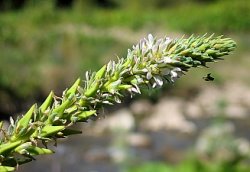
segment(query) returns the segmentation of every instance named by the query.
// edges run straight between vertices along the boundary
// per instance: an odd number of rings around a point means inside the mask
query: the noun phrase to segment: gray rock
[[[172,130],[176,130],[185,133],[191,133],[195,131],[195,125],[191,122],[186,120],[183,115],[182,110],[183,103],[181,99],[174,98],[176,99],[164,99],[160,100],[158,104],[155,107],[150,117],[142,121],[140,126],[144,129],[147,130],[154,131],[163,130],[167,130],[171,129]]]
[[[137,116],[142,116],[150,114],[152,111],[153,106],[150,101],[146,99],[142,99],[142,100],[135,101],[131,104],[130,108],[133,114]]]
[[[92,124],[94,124],[94,129],[91,131],[94,131],[98,133],[101,133],[107,131],[113,131],[117,130],[128,131],[133,129],[135,125],[135,120],[131,112],[127,108],[123,108],[111,114],[109,114],[103,119],[96,121],[97,122]]]
[[[138,147],[149,147],[152,143],[152,142],[149,136],[145,134],[139,133],[131,133],[133,134],[129,134],[126,139],[127,143],[131,146]]]

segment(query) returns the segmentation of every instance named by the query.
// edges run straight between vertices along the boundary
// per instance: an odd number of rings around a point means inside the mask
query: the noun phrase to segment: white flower
[[[168,56],[164,56],[163,59],[164,59],[164,63],[170,63],[174,61]]]
[[[155,40],[152,34],[149,34],[148,37],[148,41],[146,38],[145,40],[149,50],[150,49],[151,49],[154,44],[154,40]]]
[[[163,84],[164,83],[162,78],[159,76],[158,75],[154,76],[154,77],[156,84],[160,86],[160,88]]]
[[[152,77],[152,75],[151,71],[148,71],[147,75],[146,73],[146,77],[149,81]]]
[[[171,81],[173,82],[177,81],[175,80],[180,77],[182,73],[182,70],[179,68],[177,67],[173,69],[170,71],[171,79]]]

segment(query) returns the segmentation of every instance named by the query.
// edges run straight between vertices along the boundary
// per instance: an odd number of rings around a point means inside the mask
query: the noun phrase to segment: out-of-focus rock
[[[92,162],[103,161],[110,160],[110,157],[111,159],[109,152],[105,149],[97,148],[93,148],[91,149],[90,149],[86,152],[85,152],[84,156],[84,160],[88,162]]]
[[[137,147],[149,147],[152,143],[152,142],[149,136],[145,134],[135,133],[131,133],[133,134],[129,134],[126,139],[127,143],[132,146]]]
[[[131,110],[134,115],[139,116],[144,116],[150,114],[152,111],[153,106],[150,101],[146,99],[141,99],[143,100],[138,100],[133,102],[130,107]]]
[[[239,104],[248,107],[250,107],[250,87],[249,87],[244,84],[240,82],[230,82],[225,85],[224,91],[225,95],[224,95],[226,100],[230,103],[235,104]]]
[[[114,162],[119,163],[126,161],[125,160],[127,155],[126,154],[125,150],[120,148],[114,147],[112,147],[108,149],[108,151],[109,155]]]
[[[212,86],[202,89],[202,90],[198,96],[196,97],[194,101],[196,105],[197,104],[200,105],[203,110],[204,110],[205,114],[210,115],[208,116],[213,116],[218,114],[220,110],[218,104],[222,99],[222,92],[218,89],[215,87],[210,87]]]
[[[187,103],[184,109],[185,114],[189,116],[194,118],[197,117],[201,117],[205,115],[214,116],[219,115],[217,114],[225,113],[226,116],[232,118],[245,118],[248,114],[249,109],[250,105],[250,88],[243,84],[239,82],[232,82],[228,83],[224,86],[220,88],[211,86],[203,88],[197,96],[193,99],[191,103]]]
[[[194,118],[201,118],[203,116],[203,112],[200,106],[195,102],[189,102],[185,103],[184,113],[189,117]]]
[[[247,117],[248,113],[247,109],[237,104],[230,104],[232,105],[228,105],[225,109],[225,114],[227,117],[234,118],[243,118]]]
[[[143,129],[152,131],[163,130],[163,129],[168,130],[168,129],[175,130],[185,133],[191,133],[195,131],[195,125],[191,122],[186,120],[183,115],[182,112],[183,101],[180,99],[175,98],[170,100],[164,99],[160,100],[160,101],[155,107],[150,117],[142,121],[140,125]]]
[[[94,131],[98,133],[101,133],[106,131],[110,131],[119,130],[128,131],[133,129],[135,125],[135,120],[131,112],[126,108],[124,108],[106,116],[104,119],[98,120],[94,125],[94,129],[91,131]]]

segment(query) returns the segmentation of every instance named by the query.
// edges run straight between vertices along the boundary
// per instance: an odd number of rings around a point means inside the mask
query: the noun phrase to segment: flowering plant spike
[[[52,91],[41,106],[35,104],[22,116],[17,118],[15,121],[11,118],[9,128],[3,129],[3,122],[0,123],[1,134],[0,143],[0,171],[14,171],[18,165],[34,160],[34,155],[49,154],[54,152],[47,147],[48,142],[74,134],[82,133],[68,128],[72,125],[78,122],[85,122],[92,116],[98,116],[98,110],[107,104],[112,105],[120,102],[127,91],[132,95],[140,93],[140,89],[143,85],[149,88],[161,87],[164,83],[172,83],[183,74],[193,67],[199,67],[206,66],[207,62],[215,62],[235,49],[236,44],[232,39],[228,38],[209,36],[194,37],[175,39],[171,39],[167,37],[158,39],[149,34],[147,38],[143,39],[131,49],[129,49],[126,58],[120,58],[116,61],[111,61],[96,72],[86,72],[85,80],[77,79],[75,83],[69,88],[64,91],[61,97],[55,96]]]

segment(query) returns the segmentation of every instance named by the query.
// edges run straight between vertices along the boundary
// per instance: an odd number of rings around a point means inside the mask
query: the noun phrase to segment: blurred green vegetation
[[[249,56],[250,34],[250,0],[129,0],[125,1],[117,0],[76,0],[70,5],[61,8],[55,0],[48,1],[27,0],[24,5],[14,5],[13,1],[1,0],[0,6],[0,113],[12,112],[13,106],[9,106],[13,101],[18,105],[24,102],[15,100],[28,100],[37,95],[42,100],[52,88],[59,94],[79,76],[84,77],[84,71],[89,70],[94,71],[111,59],[115,59],[117,55],[121,57],[125,56],[128,48],[136,41],[131,34],[162,31],[166,35],[173,32],[190,34],[195,33],[199,34],[210,33],[232,35],[241,46],[235,51],[237,55]],[[160,172],[174,171],[179,172],[246,172],[250,169],[241,164],[234,166],[228,165],[224,168],[221,164],[213,163],[204,165],[192,157],[175,166],[159,162],[150,162],[131,168],[129,172],[151,172],[155,171]],[[227,69],[219,73],[213,73],[218,83],[235,75],[239,76],[236,69],[249,68],[250,64],[249,58],[238,58],[224,61],[225,66],[219,65],[214,68]],[[183,78],[179,83],[180,86],[195,85],[197,80],[201,80],[201,73],[205,75],[207,71],[191,71],[190,77]],[[161,96],[161,90],[156,90],[154,95]],[[249,78],[248,74],[240,76]],[[114,34],[115,30],[119,33]]]
[[[249,171],[249,167],[245,164],[236,164],[238,165],[231,164],[223,165],[219,163],[214,162],[209,164],[203,164],[196,159],[191,157],[184,161],[180,163],[175,165],[162,162],[150,162],[144,163],[140,165],[136,165],[136,167],[133,167],[127,171],[132,172],[156,172],[154,171],[161,172],[209,172],[247,172]]]
[[[4,92],[11,93],[10,99],[27,98],[33,95],[40,95],[45,96],[51,89],[55,90],[59,93],[79,76],[83,76],[85,70],[96,70],[110,59],[125,55],[127,50],[134,42],[133,36],[129,33],[152,32],[161,31],[165,32],[196,33],[204,33],[229,34],[248,33],[250,29],[250,1],[246,0],[157,0],[130,0],[126,1],[112,0],[76,0],[64,6],[60,2],[55,0],[50,1],[24,0],[22,4],[14,4],[18,1],[0,1],[1,8],[0,15],[0,87],[0,96]],[[117,35],[113,35],[113,31],[119,31]],[[8,101],[0,99],[0,102]],[[128,33],[124,32],[124,29],[128,31]]]
[[[127,2],[114,0],[106,1],[110,4],[115,4],[113,8],[101,8],[91,1],[83,1],[77,0],[72,7],[63,10],[55,7],[55,1],[28,1],[25,7],[19,10],[6,10],[0,14],[0,57],[0,88],[10,88],[20,96],[29,96],[33,95],[35,91],[41,89],[48,93],[48,89],[43,89],[42,82],[46,82],[50,83],[56,80],[62,82],[56,86],[50,85],[52,89],[65,86],[65,82],[67,83],[87,69],[95,70],[103,63],[102,58],[108,59],[113,57],[116,52],[119,56],[125,55],[126,50],[131,44],[122,40],[115,39],[106,35],[101,36],[96,33],[89,35],[88,31],[84,31],[84,27],[104,29],[109,28],[116,27],[140,30],[144,28],[151,30],[155,28],[178,31],[189,33],[198,32],[214,32],[218,34],[224,33],[241,32],[247,32],[250,28],[250,2],[246,0],[208,1],[209,3],[200,3],[200,1],[189,1],[185,0],[173,1],[165,1],[161,0],[153,1],[131,0]]]

